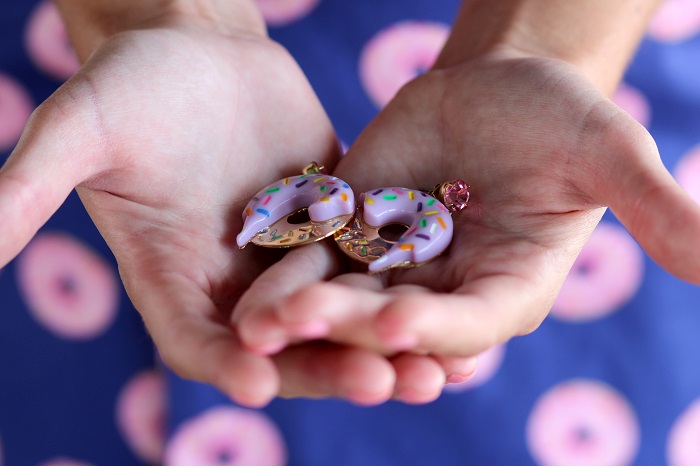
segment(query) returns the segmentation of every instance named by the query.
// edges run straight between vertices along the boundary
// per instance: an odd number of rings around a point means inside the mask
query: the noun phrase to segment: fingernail
[[[449,374],[446,378],[446,383],[451,384],[457,384],[465,382],[471,378],[471,375],[467,375],[452,373],[454,374]]]

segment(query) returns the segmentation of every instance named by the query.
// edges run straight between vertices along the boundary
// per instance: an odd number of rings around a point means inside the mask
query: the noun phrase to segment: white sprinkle
[[[437,223],[433,223],[431,226],[430,230],[430,234],[434,234],[436,231],[438,226]]]

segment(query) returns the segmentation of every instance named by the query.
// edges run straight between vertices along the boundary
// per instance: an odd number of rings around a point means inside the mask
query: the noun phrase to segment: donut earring
[[[328,175],[323,166],[313,163],[305,168],[302,175],[285,178],[260,190],[248,203],[243,213],[243,229],[237,237],[237,244],[241,249],[250,242],[262,247],[287,247],[298,246],[323,239],[331,235],[348,224],[355,214],[355,200],[353,192],[349,185],[339,178]]]
[[[369,273],[376,273],[399,267],[415,267],[426,263],[441,254],[450,244],[453,233],[453,223],[450,212],[456,212],[466,208],[469,200],[469,187],[463,180],[455,180],[437,185],[431,193],[400,187],[382,188],[362,193],[355,217],[351,223],[337,232],[334,237],[341,250],[353,259],[369,264]],[[392,225],[402,225],[408,229],[395,241],[382,237],[381,229]]]

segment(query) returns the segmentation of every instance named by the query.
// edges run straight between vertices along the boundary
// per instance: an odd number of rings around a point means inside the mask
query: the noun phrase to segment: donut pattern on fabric
[[[623,228],[607,222],[600,222],[576,259],[552,307],[551,315],[559,319],[575,322],[588,321],[604,317],[618,310],[632,299],[642,285],[644,273],[644,256],[639,246]]]
[[[56,458],[40,464],[39,466],[94,466],[90,463],[78,460],[67,458]]]
[[[0,73],[0,151],[11,149],[17,142],[34,106],[29,94],[21,84],[5,74]]]
[[[266,416],[260,412],[233,407],[221,407],[213,408],[187,421],[176,430],[166,449],[164,466],[218,466],[226,464],[232,465],[281,466],[286,463],[286,448],[276,426],[270,422]]]
[[[122,389],[117,400],[116,411],[117,424],[126,442],[138,458],[150,464],[161,464],[165,441],[166,397],[165,384],[162,374],[156,371],[146,371],[133,376]]]
[[[678,182],[690,196],[700,205],[700,144],[685,154],[675,168],[674,176]]]
[[[390,101],[403,85],[431,67],[437,58],[448,37],[450,28],[445,24],[433,22],[405,21],[396,24],[377,33],[364,47],[359,61],[359,73],[364,89],[376,106],[382,107]]]
[[[115,319],[119,305],[119,290],[114,270],[102,258],[78,241],[66,235],[51,233],[44,233],[36,237],[25,249],[19,257],[17,265],[18,285],[31,315],[48,330],[60,338],[82,340],[96,338],[106,331]]]
[[[669,466],[700,466],[700,399],[697,399],[682,413],[672,426],[667,443],[667,459]]]
[[[680,42],[691,38],[700,32],[700,0],[665,0],[661,5],[652,19],[649,26],[648,33],[654,40],[665,42]]]
[[[237,237],[237,243],[241,248],[254,238],[258,232],[268,227],[286,216],[308,206],[308,213],[311,220],[317,223],[325,222],[340,216],[351,214],[355,211],[355,202],[353,192],[349,185],[339,178],[323,174],[310,174],[286,178],[266,187],[258,192],[249,202],[243,213],[244,226],[241,232]]]
[[[25,32],[25,43],[28,54],[36,66],[51,77],[61,80],[65,80],[72,76],[79,68],[79,62],[70,44],[65,27],[53,2],[45,1],[37,5],[33,11],[30,19],[27,24]]]
[[[539,466],[629,466],[637,456],[640,440],[640,431],[636,415],[627,400],[613,388],[601,382],[593,380],[575,379],[557,385],[541,396],[530,413],[526,428],[526,438],[528,447],[533,458]]]
[[[453,233],[453,223],[449,210],[438,200],[418,190],[399,187],[388,187],[366,192],[359,198],[363,205],[363,221],[370,226],[379,227],[394,223],[406,224],[409,228],[399,239],[382,257],[370,263],[369,270],[375,273],[408,262],[414,264],[424,263],[438,256],[449,246]]]

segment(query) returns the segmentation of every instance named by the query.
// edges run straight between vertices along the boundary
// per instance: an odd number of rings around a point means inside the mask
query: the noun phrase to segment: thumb
[[[105,167],[100,167],[104,146],[100,141],[99,120],[89,86],[79,78],[75,78],[67,83],[35,110],[28,122],[18,144],[0,172],[0,268],[14,258],[65,200],[75,186],[97,173]]]
[[[655,142],[645,129],[621,110],[617,109],[621,114],[615,117],[614,122],[601,132],[601,142],[606,148],[599,153],[606,153],[602,168],[596,177],[587,177],[599,180],[588,192],[593,192],[601,203],[608,206],[654,261],[671,273],[682,279],[700,285],[700,206],[682,189],[663,165]]]

